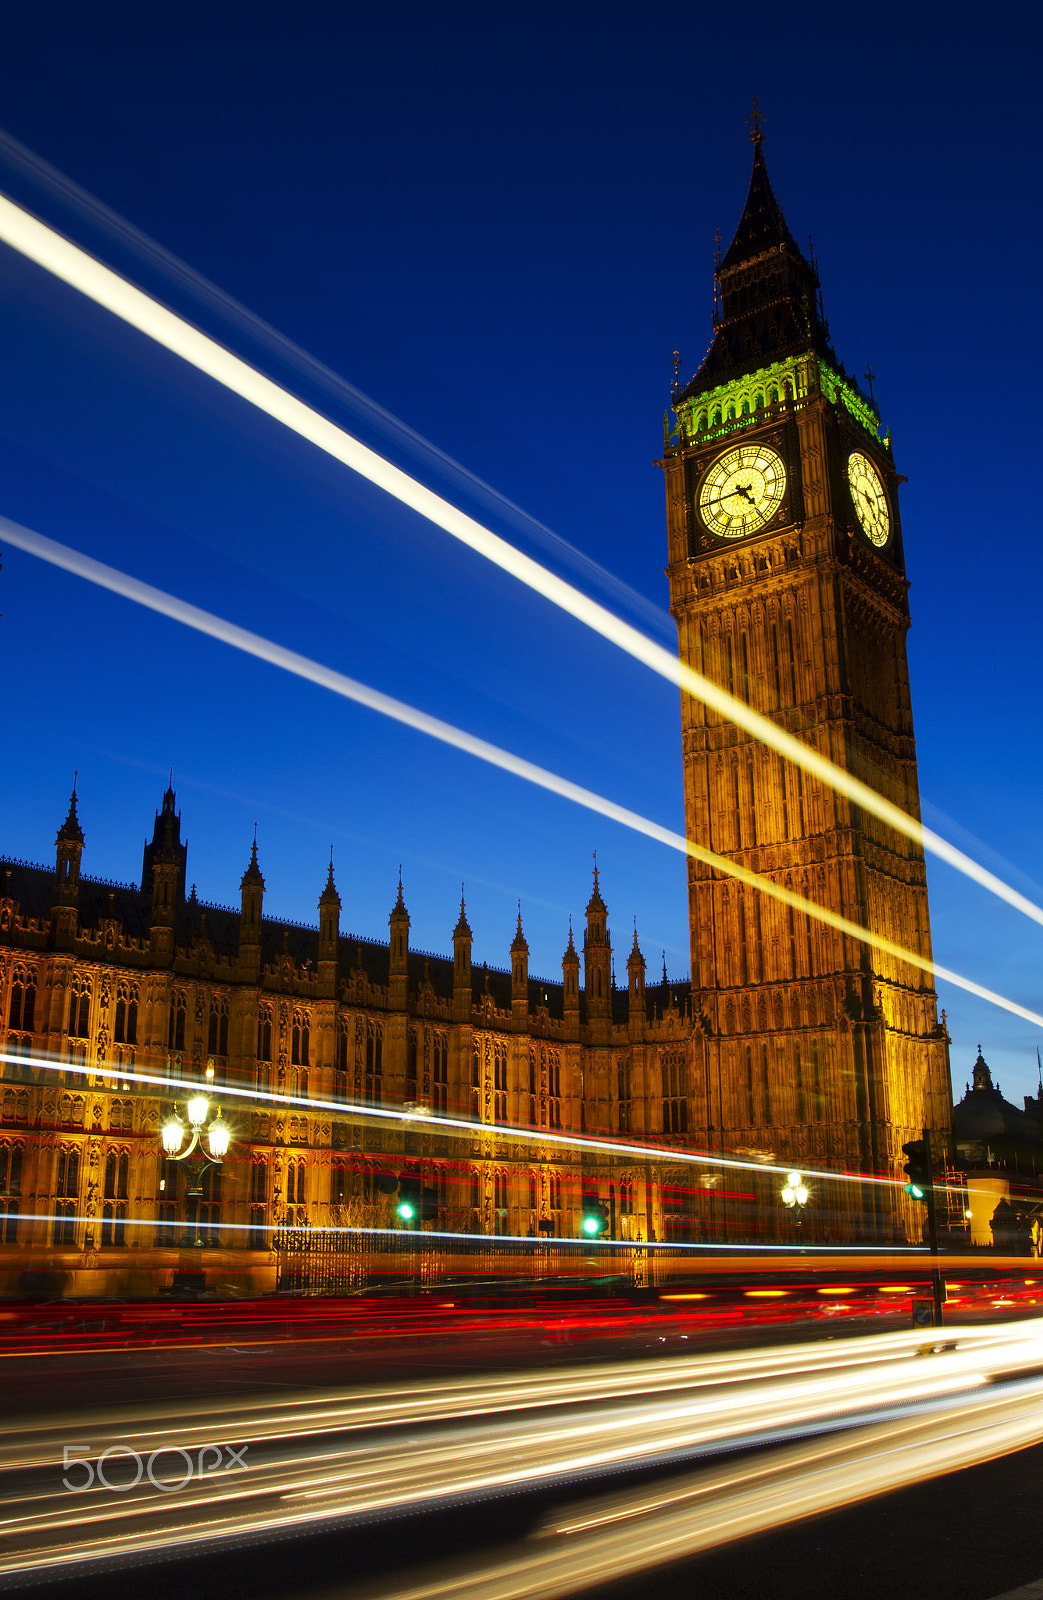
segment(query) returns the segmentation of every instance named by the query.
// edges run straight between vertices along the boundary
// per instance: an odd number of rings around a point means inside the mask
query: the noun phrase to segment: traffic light
[[[404,1223],[410,1224],[420,1221],[422,1209],[422,1183],[418,1176],[411,1174],[401,1174],[398,1184],[398,1199],[396,1205],[396,1215]]]
[[[905,1192],[916,1200],[926,1201],[932,1185],[932,1177],[930,1161],[925,1140],[919,1139],[903,1145],[903,1151],[908,1158],[904,1166],[904,1170],[909,1180],[905,1187]]]
[[[592,1239],[601,1237],[607,1233],[609,1223],[608,1208],[605,1203],[595,1198],[584,1198],[582,1208],[581,1229],[585,1236]]]

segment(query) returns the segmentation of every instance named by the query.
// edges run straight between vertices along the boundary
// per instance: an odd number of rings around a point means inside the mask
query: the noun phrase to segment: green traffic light
[[[925,1192],[923,1188],[912,1182],[905,1186],[905,1192],[913,1198],[919,1200],[925,1199]]]
[[[415,1209],[409,1202],[401,1202],[397,1208],[397,1214],[403,1220],[412,1220],[415,1215]]]
[[[600,1222],[595,1216],[588,1216],[583,1219],[582,1227],[585,1233],[589,1235],[596,1235],[600,1230]]]

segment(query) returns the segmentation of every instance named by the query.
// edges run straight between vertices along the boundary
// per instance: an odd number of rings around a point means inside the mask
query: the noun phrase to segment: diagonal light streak
[[[472,734],[181,599],[0,516],[0,530],[10,543],[48,562],[230,646],[364,706],[687,855],[852,938],[913,967],[949,983],[1039,1026],[1043,1026],[1043,1016],[877,934],[780,884],[702,846],[636,812]]]
[[[708,1166],[785,1174],[792,1164],[776,1165],[703,1151],[684,1151],[627,1141],[491,1122],[478,1124],[471,1120],[397,1108],[373,1107],[317,1097],[254,1089],[239,1083],[225,1084],[217,1091],[211,1081],[167,1077],[157,1072],[150,1073],[120,1065],[119,1080],[162,1090],[164,1098],[187,1098],[198,1092],[216,1098],[316,1112],[323,1111],[360,1120],[421,1126],[459,1133],[470,1138],[503,1135],[515,1143],[537,1148],[590,1151],[620,1156],[626,1160],[652,1159],[693,1166]],[[26,1056],[0,1051],[0,1063],[74,1075],[85,1079],[106,1075],[97,1065],[81,1065],[56,1056],[37,1054]],[[865,1173],[803,1168],[804,1177],[882,1187],[900,1187],[902,1180]],[[382,1229],[346,1227],[332,1229],[336,1232],[366,1233],[387,1231]],[[681,1245],[676,1248],[702,1250],[704,1245]],[[880,1246],[853,1246],[849,1248],[879,1250]],[[811,1249],[833,1250],[834,1246],[806,1246]],[[469,1237],[448,1232],[444,1237]],[[587,1246],[590,1240],[570,1241]],[[778,1247],[755,1245],[754,1250]],[[529,1236],[498,1236],[525,1239]]]
[[[534,517],[239,302],[4,131],[0,129],[0,160],[46,192],[93,230],[101,229],[118,249],[132,252],[148,270],[161,272],[168,284],[192,296],[196,303],[217,316],[334,403],[349,408],[359,418],[468,495],[513,522],[525,535],[542,543],[589,582],[668,637],[674,626],[668,612]]]
[[[680,662],[676,656],[429,489],[325,417],[4,196],[0,195],[0,240],[123,321],[363,477],[670,682],[864,810],[1043,926],[1043,909],[893,803],[703,675]]]

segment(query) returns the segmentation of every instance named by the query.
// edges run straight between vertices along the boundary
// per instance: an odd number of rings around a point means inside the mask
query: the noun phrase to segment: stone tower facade
[[[663,462],[667,493],[670,596],[681,659],[918,818],[919,799],[906,645],[909,613],[895,464],[873,398],[849,377],[831,348],[814,264],[797,248],[769,183],[759,128],[755,128],[753,172],[746,205],[732,244],[717,263],[713,343],[693,380],[675,391]],[[705,1135],[715,1146],[770,1148],[779,1160],[836,1164],[898,1175],[902,1144],[926,1126],[947,1130],[951,1112],[947,1041],[930,976],[844,936],[690,859],[688,881],[693,995],[705,1021],[702,1045],[694,1054]],[[685,695],[682,734],[686,836],[928,959],[932,953],[923,851]],[[862,1207],[887,1209],[866,1192]]]

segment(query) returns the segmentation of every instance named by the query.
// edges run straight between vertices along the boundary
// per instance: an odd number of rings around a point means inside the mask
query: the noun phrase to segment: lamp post
[[[189,1245],[200,1250],[205,1246],[199,1227],[199,1203],[203,1193],[203,1177],[208,1167],[220,1165],[230,1145],[230,1131],[218,1107],[208,1122],[210,1103],[206,1095],[199,1093],[192,1096],[185,1104],[186,1123],[178,1113],[177,1104],[161,1130],[163,1149],[168,1159],[184,1162],[188,1180],[186,1196],[190,1203],[188,1223]],[[190,1134],[189,1143],[181,1150],[187,1130]],[[204,1150],[202,1142],[205,1136],[208,1153]]]
[[[799,1229],[802,1225],[804,1208],[809,1200],[809,1193],[799,1172],[790,1172],[787,1176],[787,1182],[781,1193],[782,1203],[793,1213],[795,1229]]]

